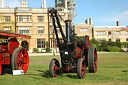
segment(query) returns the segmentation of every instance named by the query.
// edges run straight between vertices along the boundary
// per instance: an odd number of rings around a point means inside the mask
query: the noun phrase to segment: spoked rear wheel
[[[97,72],[98,60],[97,51],[95,47],[91,46],[90,46],[88,50],[88,64],[89,72],[93,73]]]
[[[50,76],[53,77],[58,77],[60,72],[60,65],[58,60],[56,59],[52,59],[50,63],[49,68]]]
[[[15,70],[23,70],[24,72],[25,74],[27,70],[29,65],[29,57],[28,53],[26,49],[22,47],[18,47],[20,48],[17,48],[14,56],[14,62]]]
[[[80,78],[84,78],[86,74],[86,67],[85,60],[83,58],[79,58],[77,64],[77,76]]]

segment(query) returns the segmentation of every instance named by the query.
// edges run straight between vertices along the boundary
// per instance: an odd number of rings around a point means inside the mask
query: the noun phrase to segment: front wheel
[[[79,58],[77,64],[77,76],[80,78],[84,78],[86,74],[86,67],[85,60],[83,58]]]
[[[58,77],[60,72],[60,65],[58,60],[56,59],[52,59],[49,65],[49,70],[51,78],[52,77]]]

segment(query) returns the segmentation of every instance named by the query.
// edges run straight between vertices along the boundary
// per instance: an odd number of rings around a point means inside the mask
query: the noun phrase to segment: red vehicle
[[[71,20],[63,20],[65,22],[66,28],[66,35],[64,34],[61,24],[59,20],[59,18],[60,16],[62,20],[62,17],[59,14],[56,9],[52,8],[49,11],[51,15],[53,25],[56,37],[57,43],[58,48],[59,48],[61,60],[61,66],[58,60],[54,58],[51,61],[49,65],[49,70],[51,78],[52,77],[58,77],[60,74],[60,70],[63,70],[63,72],[72,72],[70,71],[75,70],[77,72],[77,76],[80,78],[84,78],[86,74],[86,70],[87,66],[90,73],[94,73],[97,72],[98,59],[97,52],[96,48],[90,45],[89,38],[89,36],[85,35],[84,40],[84,41],[79,40],[75,39],[78,38],[75,33],[75,31],[72,27],[71,24]],[[60,39],[58,35],[58,31],[57,28],[59,28],[60,33],[62,37],[63,38]],[[62,41],[61,43],[60,40]]]
[[[11,70],[19,70],[17,69],[21,70],[25,70],[24,71],[25,74],[27,70],[29,65],[29,57],[28,53],[26,49],[22,47],[19,47],[19,43],[16,38],[18,37],[22,38],[26,38],[30,39],[31,37],[26,35],[22,35],[20,34],[14,33],[3,31],[0,30],[0,40],[1,38],[0,45],[0,74],[1,76],[3,69],[2,71],[2,67],[6,66],[10,66],[9,67],[13,69]],[[5,42],[2,42],[3,41]]]

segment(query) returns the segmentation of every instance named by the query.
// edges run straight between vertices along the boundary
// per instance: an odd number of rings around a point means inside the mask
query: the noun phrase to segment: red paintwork
[[[2,61],[3,55],[3,53],[0,53],[0,61]]]
[[[10,40],[8,44],[8,51],[11,55],[13,53],[14,49],[15,49],[19,47],[19,45],[18,41],[14,38],[10,39]]]
[[[7,52],[7,45],[0,45],[0,52]]]
[[[0,29],[0,35],[10,37],[17,37],[26,38],[30,39],[31,37],[32,36],[18,34],[9,32],[1,31]]]
[[[81,48],[76,48],[76,53],[75,57],[78,58],[80,58],[82,56],[82,52]]]
[[[2,72],[2,65],[0,63],[0,76]]]
[[[86,43],[86,50],[88,53],[88,49],[90,46],[89,36],[87,36],[86,40],[87,38]]]
[[[58,66],[53,64],[54,68],[54,76],[57,77],[59,76],[57,73],[58,70],[60,70],[60,66],[59,68]]]
[[[84,78],[86,74],[86,65],[84,60],[82,63],[81,69],[81,73],[83,79]]]
[[[17,65],[19,69],[23,69],[25,74],[27,70],[29,65],[29,57],[26,49],[22,49],[19,53],[17,59]],[[22,61],[24,62],[21,62]]]
[[[95,67],[95,72],[97,72],[98,64],[98,59],[97,52],[96,49],[94,55],[95,59],[95,63],[94,61]]]
[[[9,57],[5,58],[4,66],[5,65],[9,65],[10,63],[10,57]]]

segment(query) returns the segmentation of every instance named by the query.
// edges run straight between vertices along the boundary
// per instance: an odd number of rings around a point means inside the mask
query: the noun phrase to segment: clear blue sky
[[[74,23],[77,24],[83,22],[85,22],[86,19],[92,17],[93,19],[93,24],[96,26],[114,26],[116,25],[116,21],[118,20],[120,21],[120,25],[124,26],[128,26],[128,0],[75,0],[77,1],[75,13],[76,11],[77,15],[74,20]],[[42,3],[43,3],[43,0],[28,0],[28,6],[34,8],[40,8]],[[10,8],[13,7],[13,8],[16,7],[20,7],[20,0],[5,0],[5,4],[8,3],[9,3]],[[54,7],[55,5],[55,0],[46,0],[47,5],[47,9],[49,7]]]

